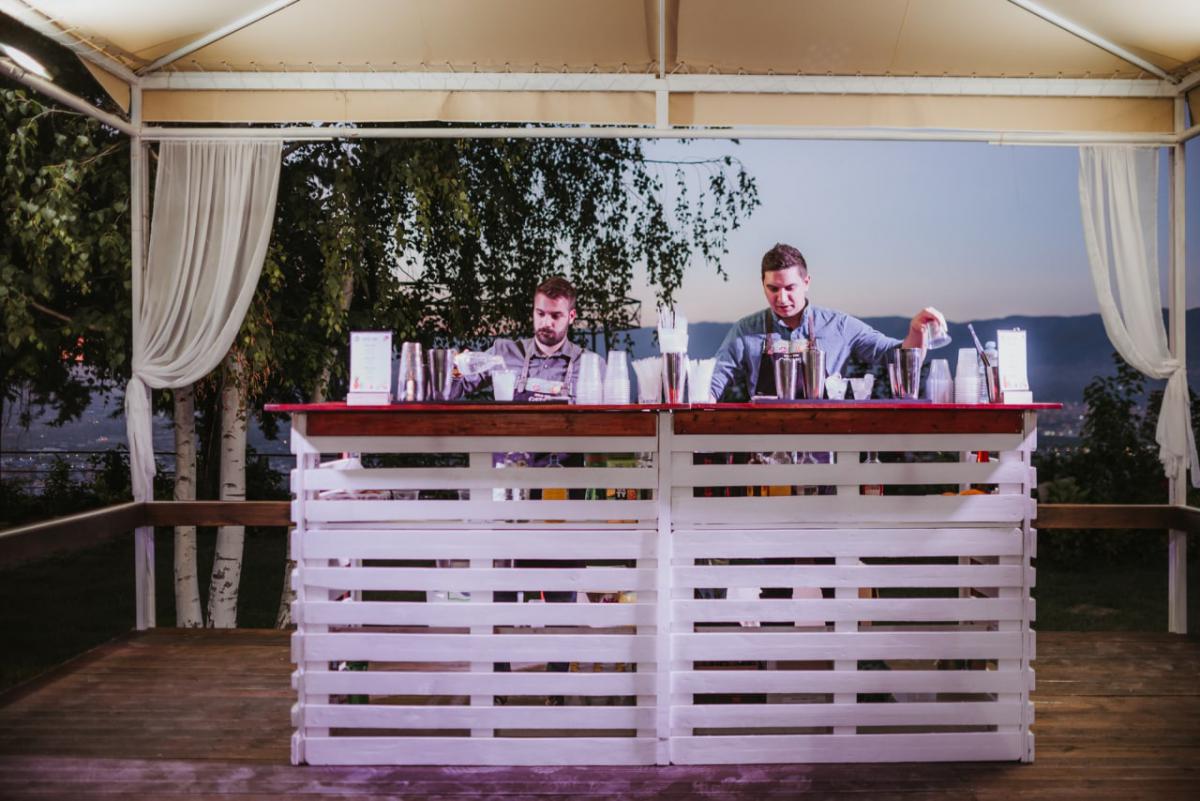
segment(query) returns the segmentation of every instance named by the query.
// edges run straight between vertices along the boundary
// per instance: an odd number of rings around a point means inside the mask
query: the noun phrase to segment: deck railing
[[[291,526],[291,501],[155,501],[124,503],[0,531],[0,570],[48,556],[86,549],[131,532],[161,526],[214,526],[231,525],[281,527]],[[1175,539],[1200,532],[1200,508],[1162,504],[1038,504],[1035,526],[1039,531],[1064,530],[1167,530]],[[1174,611],[1167,627],[1174,633],[1187,633],[1186,610],[1187,587],[1186,550],[1175,548],[1171,554],[1183,553],[1183,558],[1168,564],[1169,608]],[[153,587],[153,559],[139,559],[135,582],[139,590]],[[150,598],[139,598],[139,608],[154,609]]]

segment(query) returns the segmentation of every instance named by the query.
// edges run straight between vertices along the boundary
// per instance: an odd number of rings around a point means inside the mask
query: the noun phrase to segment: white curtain
[[[1127,146],[1080,147],[1080,196],[1084,234],[1092,274],[1106,331],[1117,352],[1132,366],[1151,378],[1167,380],[1156,432],[1160,458],[1168,479],[1177,477],[1190,466],[1193,486],[1200,486],[1200,471],[1192,425],[1185,365],[1171,356],[1163,320],[1157,244],[1158,151],[1154,148]],[[1116,277],[1116,294],[1113,287],[1112,275]]]
[[[125,403],[134,499],[153,500],[154,463],[150,389],[188,386],[212,371],[229,351],[252,299],[268,245],[274,213],[282,150],[280,142],[164,141],[160,150],[149,248],[141,276],[134,276],[132,325],[133,341],[132,377],[127,387]]]

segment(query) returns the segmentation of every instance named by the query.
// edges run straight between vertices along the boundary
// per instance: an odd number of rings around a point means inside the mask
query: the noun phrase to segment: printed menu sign
[[[1005,402],[1028,402],[1023,396],[1028,393],[1029,388],[1027,372],[1026,332],[1021,329],[1002,329],[997,331],[997,346],[999,354],[999,375],[1000,389],[1005,398]]]
[[[347,403],[351,405],[389,403],[391,398],[392,336],[391,331],[357,331],[350,334],[350,379]]]

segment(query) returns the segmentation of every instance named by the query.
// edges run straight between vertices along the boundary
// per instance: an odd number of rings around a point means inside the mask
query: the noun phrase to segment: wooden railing
[[[231,525],[285,527],[291,524],[290,501],[155,501],[151,502],[129,502],[0,531],[0,569],[49,556],[88,548],[144,527],[189,525],[206,526]],[[1112,504],[1039,504],[1036,528],[1042,531],[1061,529],[1092,530],[1167,530],[1181,534],[1200,533],[1200,509],[1188,506]],[[1186,572],[1181,582],[1173,572],[1171,581],[1172,607],[1186,609]],[[145,586],[144,577],[139,577],[138,586]],[[1186,624],[1172,628],[1186,631]]]

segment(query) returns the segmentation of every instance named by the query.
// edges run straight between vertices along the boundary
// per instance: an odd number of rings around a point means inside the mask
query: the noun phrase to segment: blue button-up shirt
[[[888,337],[856,318],[838,311],[816,306],[810,303],[806,307],[800,326],[792,330],[768,308],[742,318],[730,329],[718,351],[711,386],[713,397],[718,399],[730,383],[742,384],[752,396],[758,380],[760,362],[767,331],[771,332],[775,347],[784,342],[809,339],[809,321],[813,321],[818,346],[824,353],[826,374],[841,373],[851,355],[869,364],[885,362],[902,341]]]

